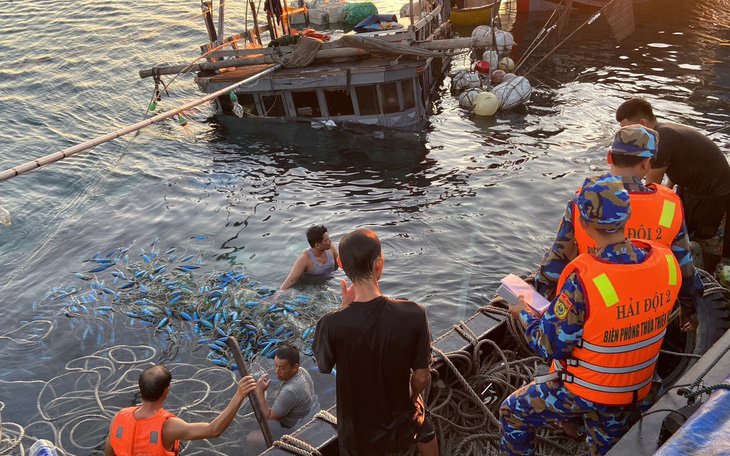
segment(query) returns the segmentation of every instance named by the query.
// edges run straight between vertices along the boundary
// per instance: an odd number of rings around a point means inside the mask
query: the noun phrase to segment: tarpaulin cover
[[[726,455],[730,454],[730,399],[730,389],[720,389],[713,392],[708,399],[655,454],[655,456],[684,455]],[[722,383],[730,385],[730,376]]]

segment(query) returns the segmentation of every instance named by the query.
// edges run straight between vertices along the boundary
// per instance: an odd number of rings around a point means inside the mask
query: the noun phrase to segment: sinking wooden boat
[[[141,77],[154,77],[158,86],[164,86],[163,76],[191,72],[197,72],[195,80],[200,90],[208,94],[221,93],[214,99],[219,114],[243,122],[278,121],[300,121],[328,127],[345,124],[353,124],[401,130],[421,130],[432,110],[431,103],[451,60],[450,50],[471,45],[470,41],[440,47],[451,37],[448,9],[438,2],[429,2],[422,12],[398,19],[381,30],[356,34],[350,33],[333,42],[326,42],[312,50],[311,39],[293,30],[288,21],[289,12],[285,11],[278,16],[267,13],[267,25],[259,26],[254,2],[249,1],[249,9],[253,14],[253,29],[222,39],[225,1],[221,0],[218,12],[218,28],[214,26],[212,2],[203,1],[205,22],[210,41],[202,47],[204,59],[190,65],[160,66],[139,72]],[[308,43],[310,55],[304,54],[302,42]]]
[[[493,0],[457,0],[452,4],[451,15],[450,19],[452,24],[456,26],[466,26],[489,25],[491,22],[493,9],[497,2]]]

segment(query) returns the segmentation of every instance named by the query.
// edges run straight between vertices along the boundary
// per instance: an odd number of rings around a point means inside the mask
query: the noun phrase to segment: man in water
[[[631,211],[630,197],[621,180],[610,175],[588,178],[575,199],[581,226],[597,244],[596,253],[578,255],[563,271],[558,286],[558,294],[543,315],[535,314],[522,300],[510,309],[511,314],[524,329],[527,342],[536,353],[552,362],[551,374],[543,376],[515,391],[503,402],[500,409],[501,453],[508,455],[528,455],[534,452],[533,441],[536,429],[550,422],[581,418],[585,423],[590,454],[606,454],[638,418],[635,405],[650,394],[658,355],[675,299],[681,284],[678,264],[670,249],[654,241],[627,240],[623,232]]]
[[[320,407],[314,389],[314,384],[308,372],[299,366],[300,357],[299,352],[296,348],[287,345],[278,349],[275,358],[276,373],[277,379],[283,383],[271,407],[269,407],[265,399],[265,394],[271,382],[267,375],[263,375],[257,382],[255,391],[261,404],[264,416],[268,419],[278,421],[282,428],[293,428],[307,416],[313,416]]]
[[[209,423],[188,423],[164,409],[163,404],[169,393],[172,376],[168,369],[161,365],[155,365],[144,370],[139,377],[139,386],[142,399],[142,406],[124,408],[113,418],[105,448],[105,456],[133,456],[138,454],[169,455],[177,454],[179,450],[179,440],[198,440],[219,437],[230,425],[244,400],[255,387],[256,383],[252,376],[246,376],[239,381],[237,390],[225,410]]]
[[[431,420],[426,417],[425,408],[420,394],[430,382],[431,336],[425,309],[417,303],[404,300],[392,300],[380,294],[378,282],[383,272],[384,260],[379,239],[371,230],[361,229],[346,235],[339,244],[340,264],[353,285],[349,287],[342,281],[342,305],[340,309],[326,314],[317,324],[313,349],[320,372],[329,374],[336,365],[337,404],[339,448],[341,456],[362,455],[372,456],[407,450],[415,443],[423,456],[436,456],[440,453]]]
[[[723,264],[730,264],[730,230],[727,226],[730,210],[730,166],[724,154],[714,142],[698,131],[681,125],[659,122],[654,115],[651,104],[643,98],[634,97],[620,105],[616,113],[616,120],[623,126],[637,123],[658,131],[660,139],[656,160],[652,164],[652,168],[646,175],[646,182],[661,184],[665,173],[669,180],[667,186],[671,189],[675,184],[680,186],[680,195],[684,204],[687,226],[690,238],[699,242],[703,252],[704,269],[712,274],[722,259]]]
[[[607,154],[607,160],[611,167],[611,175],[620,178],[631,200],[632,214],[626,225],[626,237],[654,240],[670,248],[681,267],[682,285],[678,297],[680,308],[680,328],[685,331],[693,331],[697,325],[697,319],[693,317],[703,293],[702,280],[694,266],[684,220],[681,201],[674,192],[656,184],[644,185],[641,179],[650,171],[652,160],[656,157],[657,147],[662,141],[656,131],[638,124],[623,127],[616,133],[613,143]],[[567,206],[553,244],[544,256],[535,278],[537,290],[550,300],[556,295],[557,283],[565,267],[581,253],[596,253],[596,244],[580,226],[576,203],[572,199]]]
[[[327,276],[337,269],[337,258],[338,254],[336,248],[333,246],[326,228],[322,225],[317,225],[309,228],[306,233],[307,238],[310,248],[303,251],[295,263],[289,275],[281,286],[280,291],[286,290],[291,287],[303,276]]]

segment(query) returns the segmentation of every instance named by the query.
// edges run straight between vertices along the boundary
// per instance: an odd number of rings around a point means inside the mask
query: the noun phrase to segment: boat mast
[[[218,31],[218,35],[221,39],[221,41],[223,41],[225,36],[224,33],[224,20],[225,4],[225,0],[220,0],[219,5]]]
[[[201,4],[202,10],[204,14],[204,18],[210,42],[213,47],[216,45],[218,38],[213,21],[212,14],[212,0],[201,0]]]

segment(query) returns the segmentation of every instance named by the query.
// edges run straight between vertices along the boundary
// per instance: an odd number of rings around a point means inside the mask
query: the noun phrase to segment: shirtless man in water
[[[333,246],[326,228],[322,225],[317,225],[309,228],[306,233],[307,238],[310,248],[303,251],[297,260],[288,276],[280,288],[280,292],[291,287],[303,276],[322,276],[330,274],[337,269],[337,260],[338,254],[337,249]]]

